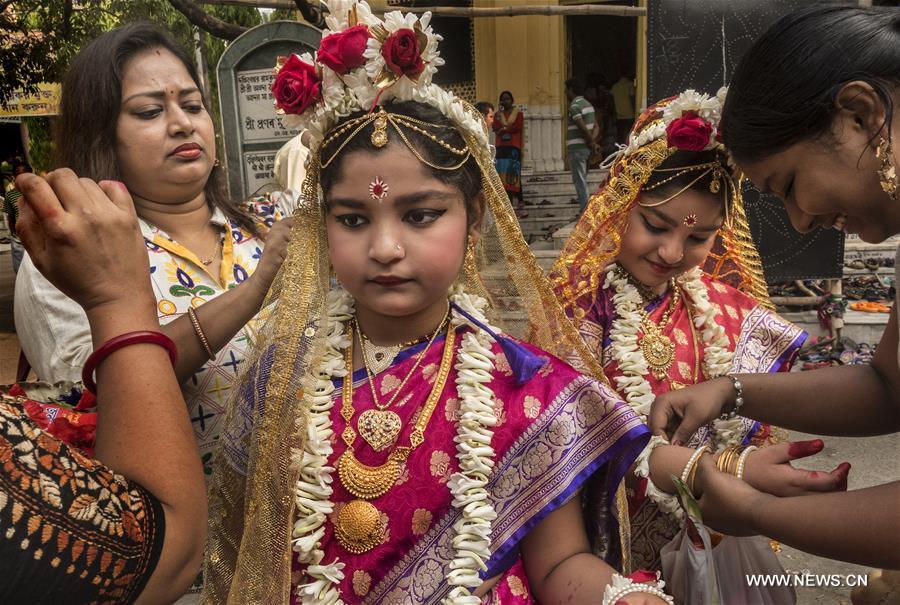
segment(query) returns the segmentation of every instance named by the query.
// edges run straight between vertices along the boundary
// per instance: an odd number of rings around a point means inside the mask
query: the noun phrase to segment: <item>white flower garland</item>
[[[613,302],[617,316],[610,327],[611,353],[623,374],[615,378],[619,392],[624,393],[626,401],[645,423],[655,396],[647,379],[648,365],[639,347],[639,336],[642,320],[643,299],[635,286],[612,265],[607,271],[604,288],[614,287]],[[698,266],[675,278],[677,285],[685,292],[696,312],[692,319],[699,332],[704,347],[703,356],[704,373],[708,379],[724,376],[731,370],[733,357],[724,328],[716,322],[717,311],[709,301],[707,289],[701,278],[702,272]],[[637,459],[635,475],[647,479],[647,495],[665,512],[683,517],[676,497],[661,491],[649,479],[649,460],[652,450],[666,441],[661,438],[653,438]],[[742,438],[742,423],[739,418],[725,420],[716,420],[713,424],[714,439],[718,449],[738,444]]]
[[[456,325],[470,325],[475,332],[463,335],[456,365],[457,373],[456,384],[460,405],[460,416],[455,440],[460,471],[453,474],[449,482],[453,506],[463,513],[454,526],[456,534],[452,541],[456,554],[449,567],[448,583],[453,586],[449,595],[441,602],[445,605],[477,605],[481,599],[472,595],[471,590],[481,584],[479,570],[484,570],[490,555],[490,537],[496,513],[490,503],[486,485],[493,466],[495,453],[491,445],[494,427],[497,423],[492,390],[488,387],[495,366],[488,335],[455,311],[450,320]],[[324,553],[321,543],[326,518],[334,510],[330,499],[333,468],[326,464],[333,451],[330,440],[333,435],[331,416],[334,387],[332,377],[348,378],[342,351],[351,344],[343,326],[353,316],[353,299],[341,288],[328,294],[325,328],[328,346],[319,366],[304,386],[311,393],[306,445],[303,450],[293,452],[292,463],[300,472],[295,492],[296,516],[292,533],[292,546],[311,581],[297,587],[297,595],[303,604],[343,605],[337,586],[344,578],[344,563],[337,559],[323,565]],[[451,297],[452,302],[485,325],[489,325],[483,313],[487,304],[485,300],[459,291]]]

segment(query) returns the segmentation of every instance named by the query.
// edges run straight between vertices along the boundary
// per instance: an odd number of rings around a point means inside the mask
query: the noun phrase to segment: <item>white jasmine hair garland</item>
[[[451,540],[457,554],[449,565],[448,582],[453,587],[448,597],[441,602],[445,605],[477,605],[481,600],[470,592],[482,582],[478,571],[485,569],[490,555],[490,537],[496,513],[490,503],[486,485],[494,464],[495,453],[490,444],[497,421],[494,405],[495,396],[488,385],[492,378],[495,357],[490,348],[490,336],[459,313],[453,312],[451,320],[455,325],[470,325],[475,332],[465,334],[458,353],[456,386],[460,404],[460,415],[455,439],[460,470],[452,475],[449,482],[453,507],[461,511],[461,517],[454,525],[456,536]],[[337,559],[325,564],[321,541],[327,516],[334,510],[331,498],[334,468],[326,464],[333,451],[330,440],[333,433],[331,411],[334,405],[332,378],[343,376],[345,380],[353,380],[346,372],[342,351],[351,344],[344,328],[353,315],[353,299],[341,288],[328,294],[326,326],[328,346],[321,363],[304,387],[313,387],[307,392],[312,392],[307,441],[303,451],[295,451],[291,461],[301,471],[295,492],[296,510],[292,533],[292,546],[310,581],[297,587],[297,595],[304,605],[343,605],[337,586],[344,578],[344,563]],[[483,313],[488,303],[484,299],[458,291],[451,298],[452,302],[484,325],[489,325]]]
[[[320,143],[328,130],[343,118],[357,111],[369,112],[390,99],[421,102],[436,108],[457,126],[475,137],[479,144],[488,146],[488,138],[479,115],[451,92],[432,83],[433,76],[444,63],[437,46],[443,38],[430,27],[431,12],[420,15],[395,11],[386,13],[382,19],[374,15],[366,1],[350,0],[326,0],[329,12],[319,52],[280,58],[275,70],[276,80],[273,90],[278,114],[283,115],[285,124],[292,128],[310,131],[313,148]],[[405,64],[399,65],[388,59],[395,38],[405,37],[415,45],[415,57],[404,56]],[[337,57],[322,50],[329,46],[328,41],[345,40],[351,36],[359,43],[342,45]],[[290,81],[283,86],[281,80]]]
[[[632,408],[645,422],[655,396],[647,379],[648,367],[639,346],[639,333],[641,328],[643,300],[637,289],[627,278],[616,271],[616,265],[611,265],[607,271],[604,288],[614,287],[613,302],[617,317],[613,321],[609,332],[612,356],[623,374],[614,378],[617,387]],[[707,289],[701,278],[702,272],[698,266],[675,278],[676,284],[684,291],[696,313],[691,319],[698,330],[703,344],[703,366],[706,379],[711,379],[727,375],[732,366],[733,356],[724,328],[716,322],[717,311],[709,301]],[[664,511],[681,519],[683,515],[677,498],[658,489],[649,478],[649,458],[654,448],[668,442],[660,437],[653,437],[636,461],[635,475],[647,479],[647,495]],[[741,419],[735,418],[726,420],[717,419],[713,424],[714,439],[717,450],[740,443],[743,437]]]

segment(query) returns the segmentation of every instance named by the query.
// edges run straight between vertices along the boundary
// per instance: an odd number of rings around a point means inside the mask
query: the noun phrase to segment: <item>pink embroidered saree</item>
[[[533,603],[518,551],[519,542],[537,522],[578,494],[588,478],[601,487],[602,499],[611,504],[618,484],[650,437],[641,420],[604,385],[580,374],[565,363],[528,345],[522,345],[546,361],[529,380],[519,385],[501,349],[495,343],[496,369],[490,387],[495,393],[498,419],[491,445],[496,452],[494,469],[487,488],[498,518],[492,523],[491,557],[482,578],[503,577],[483,599],[483,603]],[[322,543],[326,563],[338,558],[344,565],[344,579],[338,586],[343,602],[366,604],[409,603],[421,604],[438,603],[451,589],[445,580],[450,561],[455,557],[453,526],[461,513],[452,506],[448,478],[458,469],[455,441],[459,407],[453,369],[426,430],[424,443],[412,452],[397,483],[383,496],[371,500],[387,523],[381,544],[358,556],[344,550],[334,535],[334,520],[342,505],[353,499],[334,472],[332,485],[335,510],[325,525]],[[417,415],[436,378],[443,348],[442,337],[430,348],[391,409],[400,416],[404,424],[396,443],[406,445]],[[389,368],[375,377],[374,386],[383,402],[390,397],[415,362],[415,354],[426,346],[422,344],[403,351]],[[354,426],[361,412],[374,407],[365,369],[354,373]],[[265,397],[265,380],[242,387],[242,416],[251,424],[258,401]],[[340,413],[340,387],[331,416],[335,437],[329,465],[334,466],[346,447],[339,437],[346,424]],[[602,531],[609,563],[616,565],[620,544],[614,515],[607,516]],[[376,453],[362,438],[355,439],[355,456],[367,465],[384,463],[392,447]],[[225,454],[237,470],[249,461],[237,442],[226,434]],[[291,552],[293,574],[292,591],[308,580]],[[265,377],[271,360],[264,356],[257,377]]]
[[[768,309],[749,296],[727,285],[703,276],[711,304],[719,310],[718,323],[723,326],[729,340],[729,349],[734,351],[732,373],[761,373],[787,371],[807,336],[805,332]],[[627,482],[631,523],[632,566],[636,569],[660,569],[659,551],[680,529],[676,520],[658,509],[657,505],[646,497],[646,480],[637,481],[633,476]],[[687,386],[707,379],[703,372],[703,345],[699,335],[692,330],[690,312],[682,296],[663,332],[676,346],[676,359],[667,376],[660,381],[650,372],[646,377],[654,393],[658,395],[682,386]],[[595,302],[586,312],[579,325],[579,332],[604,365],[604,371],[612,384],[623,374],[611,354],[609,332],[616,315],[612,299],[615,290],[611,287],[599,291]],[[763,444],[770,438],[771,426],[743,418],[745,443]],[[658,323],[670,301],[671,291],[646,307],[652,321]],[[702,427],[693,437],[688,446],[696,447],[709,442],[711,437],[708,427]]]

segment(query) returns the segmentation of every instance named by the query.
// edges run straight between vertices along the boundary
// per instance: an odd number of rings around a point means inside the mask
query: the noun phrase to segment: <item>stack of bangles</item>
[[[746,460],[750,453],[758,448],[754,446],[732,446],[724,449],[719,455],[716,460],[716,467],[721,472],[731,474],[739,479],[743,480],[744,469]]]
[[[165,348],[169,355],[172,365],[175,366],[178,357],[176,345],[170,338],[160,332],[150,331],[134,331],[117,336],[105,342],[88,357],[82,372],[82,381],[85,388],[96,395],[97,387],[93,377],[96,367],[112,353],[122,348],[136,344],[154,344]]]
[[[751,452],[757,450],[757,446],[730,446],[721,451],[716,458],[716,468],[721,472],[733,475],[742,481],[747,458]],[[700,458],[704,453],[712,453],[711,449],[708,444],[696,449],[682,471],[681,480],[693,495],[695,492],[694,485]]]

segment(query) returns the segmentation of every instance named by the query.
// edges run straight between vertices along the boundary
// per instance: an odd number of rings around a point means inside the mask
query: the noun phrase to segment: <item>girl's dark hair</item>
[[[462,149],[467,147],[466,141],[450,120],[437,109],[429,105],[414,101],[389,101],[383,106],[387,112],[410,117],[432,125],[428,130],[451,147]],[[455,170],[439,170],[423,164],[432,176],[441,182],[459,189],[463,196],[470,222],[475,220],[480,213],[477,206],[482,188],[482,175],[475,158],[470,156],[463,166]],[[320,182],[323,192],[327,195],[340,175],[344,158],[353,151],[376,151],[369,140],[374,127],[374,121],[368,124],[348,142],[329,165],[321,171]],[[433,164],[440,166],[451,166],[460,162],[461,158],[417,131],[405,128],[404,133],[417,152]],[[338,137],[322,148],[322,158],[329,157],[345,140]],[[389,145],[406,145],[390,124],[387,129]],[[352,119],[363,116],[366,112],[357,112],[336,124],[335,128]]]
[[[900,85],[900,10],[885,7],[865,8],[838,6],[819,6],[798,11],[781,18],[758,39],[741,59],[734,73],[723,111],[722,126],[724,142],[738,160],[754,161],[783,150],[796,142],[816,139],[829,133],[835,109],[835,96],[847,82],[866,81],[877,93],[886,110],[885,125],[889,134],[894,105],[893,96]]]
[[[679,149],[659,165],[650,176],[643,188],[646,192],[641,195],[662,199],[675,194],[683,189],[695,191],[707,195],[714,196],[723,201],[731,198],[728,187],[725,182],[720,182],[720,189],[718,193],[714,193],[709,189],[715,177],[712,171],[697,179],[707,169],[691,170],[678,175],[681,169],[717,161],[730,177],[733,173],[727,164],[727,158],[724,152],[715,149],[706,151],[692,151]]]
[[[77,175],[95,180],[122,180],[116,154],[116,130],[122,102],[122,77],[125,64],[135,56],[150,49],[160,48],[172,52],[184,66],[202,94],[202,87],[193,63],[183,48],[151,23],[139,22],[120,27],[104,33],[79,52],[68,69],[62,85],[61,114],[55,138],[55,166],[70,167]],[[258,233],[258,226],[240,207],[228,197],[223,170],[214,166],[205,186],[205,199],[211,208],[218,208],[252,233]],[[203,104],[208,108],[208,102],[204,95]]]

